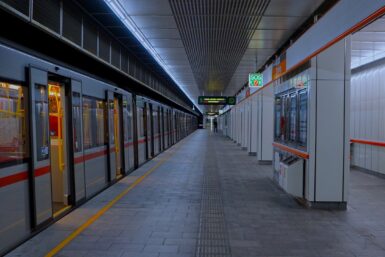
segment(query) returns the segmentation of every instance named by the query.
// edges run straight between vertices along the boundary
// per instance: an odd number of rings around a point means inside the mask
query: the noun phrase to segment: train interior
[[[65,81],[54,76],[49,76],[48,86],[49,104],[48,102],[49,116],[49,126],[50,148],[51,181],[52,205],[54,217],[57,216],[70,208],[69,197],[70,193],[69,186],[70,185],[69,181],[68,148],[67,141],[68,143],[68,135],[66,115],[67,106],[65,94],[66,85]]]

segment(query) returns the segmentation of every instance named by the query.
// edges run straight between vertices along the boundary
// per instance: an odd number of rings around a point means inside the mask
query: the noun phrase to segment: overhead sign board
[[[249,87],[262,87],[263,85],[263,74],[261,73],[250,73],[249,76]]]
[[[198,104],[203,105],[233,105],[237,102],[236,101],[235,97],[217,96],[199,96],[198,99]]]

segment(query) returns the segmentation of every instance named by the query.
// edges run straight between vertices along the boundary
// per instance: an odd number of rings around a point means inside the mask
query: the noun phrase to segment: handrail
[[[369,145],[383,147],[385,147],[385,142],[375,141],[360,139],[351,139],[350,141],[351,143],[355,143]]]
[[[273,145],[274,146],[281,149],[282,150],[293,154],[301,158],[305,159],[309,159],[309,153],[303,151],[290,147],[289,146],[274,142]]]

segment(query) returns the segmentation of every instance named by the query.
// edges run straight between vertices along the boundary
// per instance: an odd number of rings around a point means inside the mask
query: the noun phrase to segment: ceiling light
[[[142,45],[154,58],[157,62],[166,72],[186,95],[196,106],[202,113],[202,111],[197,104],[195,100],[191,98],[189,94],[184,90],[184,86],[179,83],[175,77],[169,72],[169,67],[153,47],[142,32],[136,25],[119,0],[103,0],[125,25],[136,38]]]

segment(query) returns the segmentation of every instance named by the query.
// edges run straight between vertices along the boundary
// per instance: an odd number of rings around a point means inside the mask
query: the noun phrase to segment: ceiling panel
[[[257,40],[251,39],[248,48],[264,48],[271,49],[278,48],[280,44],[280,41],[278,40],[261,40],[259,39]]]
[[[379,59],[384,58],[385,46],[385,18],[380,18],[372,23],[365,27],[361,30],[352,35],[351,52],[351,68],[355,68],[359,66]]]
[[[151,28],[153,29],[141,29],[141,31],[147,39],[180,39],[180,34],[178,29],[163,29],[155,28],[157,29]]]
[[[265,13],[266,16],[281,16],[304,17],[308,17],[311,13],[315,11],[318,6],[324,1],[322,0],[306,0],[302,1],[296,0],[271,0],[271,1]]]
[[[181,39],[149,39],[149,41],[153,47],[158,48],[184,48],[183,43]]]
[[[293,30],[297,28],[305,19],[305,17],[301,17],[281,16],[263,16],[260,23],[257,29],[274,30]]]
[[[122,5],[125,9],[126,9],[127,13],[134,16],[135,15],[171,15],[172,13],[168,0],[122,0],[120,1]]]
[[[139,36],[139,41],[144,42],[155,56],[159,56],[158,61],[168,70],[177,83],[190,95],[191,99],[196,100],[198,95],[204,93],[208,95],[221,94],[234,94],[247,81],[248,73],[255,71],[261,67],[282,45],[298,27],[322,2],[321,0],[178,0],[106,0],[105,1],[118,3],[132,21],[132,26]]]
[[[295,31],[293,30],[285,30],[273,29],[275,30],[267,29],[256,29],[254,33],[252,39],[267,40],[281,40],[282,42],[282,39],[287,37]]]
[[[138,27],[138,28],[143,29],[176,29],[177,27],[173,16],[158,16],[153,15],[149,16],[131,16],[132,19]]]

